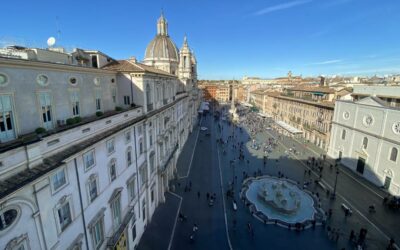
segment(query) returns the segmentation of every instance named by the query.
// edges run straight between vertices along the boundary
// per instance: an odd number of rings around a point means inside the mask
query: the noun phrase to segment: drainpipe
[[[32,217],[35,217],[35,214],[39,214],[37,215],[40,227],[40,231],[41,231],[39,235],[38,236],[40,245],[45,249],[48,249],[45,239],[46,239],[44,233],[43,224],[42,219],[40,213],[40,209],[37,196],[37,191],[35,186],[34,189],[34,196],[37,208],[37,211],[35,211]],[[35,219],[35,224],[37,223]]]
[[[80,202],[80,206],[82,217],[83,229],[85,238],[86,248],[88,250],[89,250],[88,239],[88,237],[86,227],[85,215],[84,214],[83,205],[81,189],[79,177],[78,172],[77,162],[76,158],[74,158],[74,162],[75,170],[77,181],[79,197]]]
[[[135,158],[136,176],[137,191],[138,207],[139,211],[138,216],[139,219],[140,217],[141,212],[140,207],[140,202],[139,181],[138,163],[137,158],[137,145],[136,132],[136,128],[134,125],[134,134],[135,148],[134,146],[135,152]]]

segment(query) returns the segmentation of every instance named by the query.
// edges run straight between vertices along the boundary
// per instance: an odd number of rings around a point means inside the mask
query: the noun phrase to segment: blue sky
[[[3,0],[2,5],[0,40],[0,46],[11,44],[39,47],[45,47],[47,38],[51,36],[57,37],[57,29],[61,31],[58,44],[70,49],[76,47],[99,50],[117,59],[124,59],[135,55],[139,60],[143,59],[145,48],[156,33],[156,22],[162,8],[169,23],[169,33],[179,48],[182,44],[184,35],[187,34],[189,44],[196,54],[200,79],[239,79],[244,76],[275,77],[285,75],[290,70],[296,75],[366,75],[400,73],[400,0],[263,0],[240,1],[234,0],[171,0],[143,1],[139,0],[87,1],[82,0],[58,1],[13,1]]]

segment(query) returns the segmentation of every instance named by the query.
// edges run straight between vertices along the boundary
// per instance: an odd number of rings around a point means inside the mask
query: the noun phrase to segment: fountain
[[[316,207],[317,202],[315,197],[307,191],[301,190],[294,181],[285,179],[285,180],[270,176],[264,176],[245,180],[242,190],[241,196],[248,204],[254,215],[264,221],[272,223],[276,223],[278,222],[286,226],[291,224],[298,225],[303,224],[308,225],[324,219],[323,211],[319,208]]]

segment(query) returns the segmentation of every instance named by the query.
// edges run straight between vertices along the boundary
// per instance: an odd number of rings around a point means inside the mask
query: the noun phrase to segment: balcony
[[[131,218],[135,216],[134,209],[134,207],[129,207],[129,209],[126,214],[122,220],[121,224],[118,227],[111,235],[110,237],[107,237],[107,247],[113,249],[115,248],[122,234],[128,225],[131,219]]]

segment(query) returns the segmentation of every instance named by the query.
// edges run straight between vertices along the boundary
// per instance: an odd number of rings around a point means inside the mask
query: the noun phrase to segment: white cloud
[[[283,10],[291,8],[311,2],[313,0],[296,0],[298,1],[294,1],[276,5],[267,7],[258,11],[254,12],[253,14],[257,16],[267,14],[276,11]]]
[[[319,62],[317,62],[309,64],[310,65],[320,65],[333,64],[338,63],[344,61],[340,59],[336,59],[334,60],[330,60]]]

